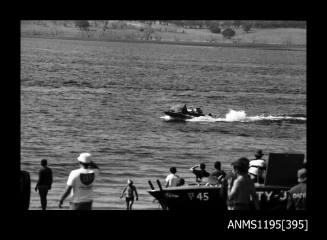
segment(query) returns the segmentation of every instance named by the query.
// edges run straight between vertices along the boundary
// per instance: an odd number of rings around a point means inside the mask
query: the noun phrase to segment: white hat
[[[91,162],[90,158],[91,154],[89,153],[81,153],[79,157],[77,158],[79,162],[85,163],[89,163]]]

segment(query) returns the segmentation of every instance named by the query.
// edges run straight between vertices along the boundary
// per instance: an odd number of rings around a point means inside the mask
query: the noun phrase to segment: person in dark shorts
[[[133,184],[133,181],[129,179],[128,178],[127,185],[123,190],[122,194],[121,194],[120,198],[122,198],[125,193],[126,197],[125,199],[126,201],[126,210],[132,210],[132,206],[134,202],[134,192],[136,196],[136,200],[138,200],[138,194],[136,188]]]
[[[196,178],[196,182],[201,182],[203,178],[205,178],[209,177],[210,174],[205,170],[206,167],[204,163],[202,163],[197,165],[196,165],[190,168],[191,171],[195,174]],[[199,166],[200,170],[195,169],[198,168]]]
[[[250,201],[250,197],[252,197],[254,204],[256,210],[259,210],[259,206],[256,194],[254,183],[248,174],[249,164],[249,159],[243,157],[232,163],[234,175],[234,178],[230,178],[229,183],[228,190],[229,210],[251,210]]]
[[[307,176],[307,172],[305,168],[303,168],[298,170],[298,182],[300,183],[289,190],[287,206],[287,210],[306,210],[306,186]]]
[[[47,196],[48,192],[51,188],[53,180],[52,170],[46,165],[48,164],[46,159],[42,159],[41,161],[41,165],[42,167],[39,171],[39,178],[35,188],[36,193],[38,191],[40,196],[41,206],[42,210],[46,210],[47,204]]]

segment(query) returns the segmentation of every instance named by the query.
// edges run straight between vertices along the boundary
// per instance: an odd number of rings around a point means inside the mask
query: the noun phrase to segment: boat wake
[[[190,122],[255,122],[262,121],[277,122],[286,121],[300,123],[306,123],[306,119],[305,115],[296,114],[289,116],[284,115],[280,116],[274,116],[270,115],[266,116],[265,115],[251,116],[247,116],[245,112],[246,111],[237,111],[230,109],[228,113],[226,114],[224,118],[217,118],[213,116],[207,116],[193,117],[195,118],[185,120],[185,121]],[[172,118],[166,115],[161,117],[163,119],[167,121],[168,121],[172,120]]]

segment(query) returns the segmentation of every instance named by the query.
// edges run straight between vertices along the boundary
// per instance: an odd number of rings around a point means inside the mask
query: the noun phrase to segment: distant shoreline
[[[253,43],[228,43],[206,42],[184,41],[172,41],[150,40],[138,40],[116,39],[118,40],[110,39],[99,39],[89,38],[67,37],[59,37],[43,36],[27,35],[25,34],[20,36],[23,38],[54,39],[69,40],[90,41],[109,42],[137,43],[142,43],[165,44],[176,45],[193,46],[216,47],[224,47],[247,48],[261,49],[270,50],[276,50],[299,51],[306,51],[306,45],[291,45],[275,44]]]

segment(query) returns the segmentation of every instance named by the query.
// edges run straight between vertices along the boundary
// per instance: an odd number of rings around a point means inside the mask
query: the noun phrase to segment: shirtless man
[[[234,174],[236,175],[236,179],[230,179],[228,189],[228,198],[230,205],[230,210],[250,210],[250,196],[252,197],[254,204],[256,210],[259,210],[259,206],[255,190],[255,187],[253,182],[248,175],[249,161],[248,159],[243,157],[232,163],[233,169]]]

